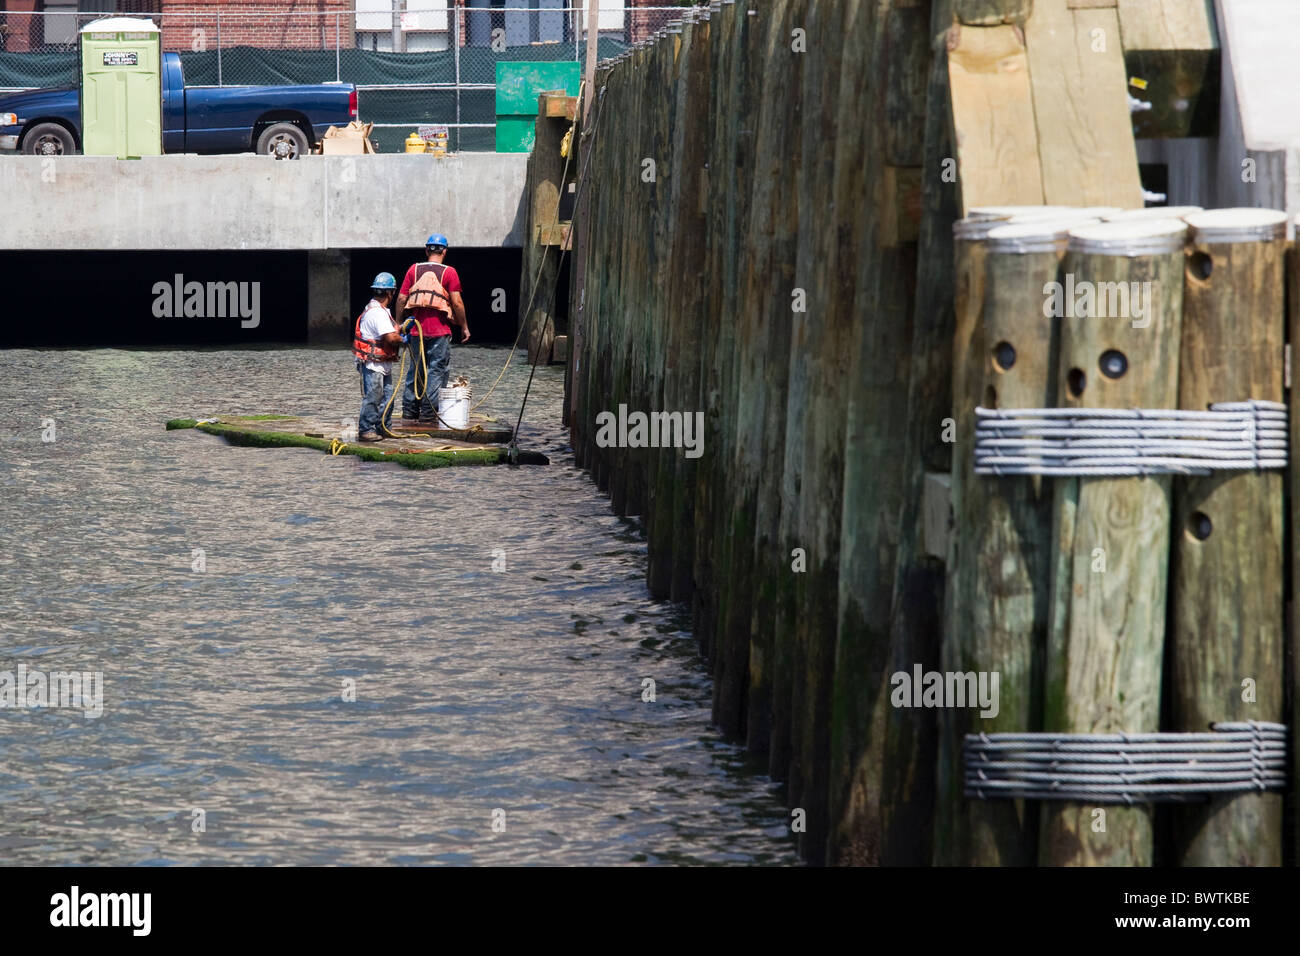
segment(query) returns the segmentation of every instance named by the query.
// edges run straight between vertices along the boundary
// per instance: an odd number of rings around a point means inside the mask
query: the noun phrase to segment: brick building
[[[164,50],[214,49],[217,45],[226,48],[243,45],[272,49],[330,49],[357,46],[380,50],[404,49],[417,50],[446,48],[450,41],[449,4],[454,4],[456,32],[461,45],[487,46],[494,29],[504,29],[507,44],[573,43],[572,19],[559,8],[586,7],[586,0],[401,0],[395,37],[393,0],[0,0],[0,46],[6,53],[73,49],[79,25],[99,14],[161,16]],[[675,14],[670,11],[623,9],[674,6],[678,0],[601,0],[600,33],[631,43],[646,37]]]

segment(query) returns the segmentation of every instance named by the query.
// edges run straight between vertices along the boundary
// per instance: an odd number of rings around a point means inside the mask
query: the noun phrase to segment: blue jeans
[[[425,376],[420,357],[419,335],[409,343],[410,353],[409,364],[403,396],[403,413],[407,418],[416,416],[431,420],[436,417],[438,390],[447,386],[449,375],[451,335],[424,339],[424,354],[428,370],[428,383],[424,380]],[[423,394],[417,405],[416,395],[417,375]]]
[[[362,399],[358,428],[360,435],[371,431],[378,432],[380,419],[393,393],[394,384],[391,372],[386,374],[371,370],[358,361],[357,366],[360,372]],[[386,428],[391,424],[392,408],[388,407],[383,423]]]

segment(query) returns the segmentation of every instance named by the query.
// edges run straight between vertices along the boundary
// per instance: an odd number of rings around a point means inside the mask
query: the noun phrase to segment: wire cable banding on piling
[[[965,795],[982,799],[999,798],[1055,799],[1110,803],[1183,802],[1207,799],[1214,794],[1285,789],[1288,730],[1283,724],[1250,721],[1215,723],[1211,733],[1134,733],[1100,734],[1017,733],[967,734],[964,741]]]
[[[1122,476],[1167,474],[1202,475],[1215,471],[1285,469],[1288,458],[1288,412],[1284,403],[1251,400],[1212,404],[1208,410],[1040,408],[998,410],[979,407],[975,408],[974,472],[983,475]]]

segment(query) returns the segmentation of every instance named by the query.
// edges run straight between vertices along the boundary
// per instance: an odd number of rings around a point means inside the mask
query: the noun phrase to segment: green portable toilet
[[[576,96],[579,91],[580,69],[578,62],[566,61],[499,61],[496,66],[496,152],[529,152],[533,149],[538,106],[538,94],[551,90],[564,90],[567,95]]]
[[[82,150],[85,154],[134,158],[162,154],[162,132],[161,31],[148,19],[114,17],[91,22],[80,30]]]

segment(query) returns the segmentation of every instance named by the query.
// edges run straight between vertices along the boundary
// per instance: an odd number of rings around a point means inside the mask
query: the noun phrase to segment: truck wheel
[[[277,159],[295,159],[307,153],[309,149],[308,137],[296,124],[286,123],[274,123],[265,129],[258,138],[256,152],[260,155],[269,155]]]
[[[39,123],[30,129],[23,138],[23,153],[29,155],[53,156],[58,155],[72,155],[77,153],[75,141],[70,131],[59,123]]]

